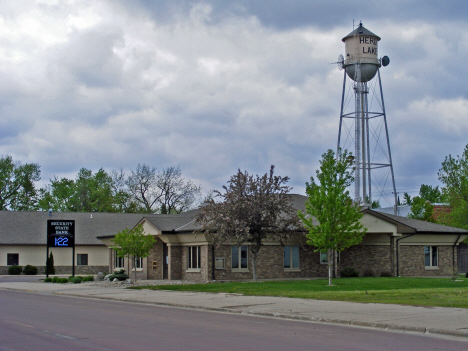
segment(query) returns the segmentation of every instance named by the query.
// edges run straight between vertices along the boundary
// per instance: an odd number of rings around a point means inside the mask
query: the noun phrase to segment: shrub
[[[58,283],[58,282],[60,278],[56,276],[55,275],[52,279],[52,283]]]
[[[113,274],[109,276],[109,280],[112,281],[116,278],[120,281],[124,281],[124,280],[128,279],[128,275],[126,274],[124,269],[120,269],[118,272]]]
[[[78,276],[74,278],[72,282],[75,284],[80,284],[82,281],[82,277]]]
[[[11,275],[20,275],[22,271],[22,266],[14,265],[8,267],[8,274]]]
[[[85,278],[84,276],[82,280],[83,282],[94,281],[94,277],[92,276],[86,276]]]
[[[363,277],[375,277],[375,274],[373,270],[369,268],[365,269],[363,273]]]
[[[68,279],[66,278],[59,278],[57,282],[61,284],[66,283],[68,283]]]
[[[52,278],[48,277],[44,279],[44,283],[48,283],[52,282]]]
[[[23,270],[23,273],[26,275],[37,275],[38,271],[38,268],[34,266],[30,265],[26,265]]]
[[[353,267],[344,267],[340,272],[341,277],[345,277],[343,278],[350,277],[359,277],[359,273],[358,270]]]
[[[50,252],[49,256],[46,261],[46,268],[49,275],[51,275],[55,274],[54,260],[52,252]]]
[[[393,274],[391,272],[387,271],[383,271],[382,273],[381,271],[380,277],[393,277]]]

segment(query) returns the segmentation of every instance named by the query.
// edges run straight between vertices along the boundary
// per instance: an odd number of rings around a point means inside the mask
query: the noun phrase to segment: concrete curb
[[[129,300],[130,299],[96,296],[88,296],[77,294],[62,292],[53,292],[52,294],[64,296],[80,297],[85,298],[107,300],[134,303],[140,303],[160,306],[181,308],[238,314],[275,318],[320,323],[328,323],[345,325],[357,327],[364,327],[382,330],[386,330],[424,334],[451,336],[468,338],[468,331],[457,331],[438,328],[428,328],[422,327],[401,325],[388,323],[374,323],[355,320],[336,319],[332,318],[314,317],[292,315],[274,312],[242,311],[235,310],[228,308],[220,308],[195,306],[187,304],[152,302],[135,299]],[[13,291],[18,289],[9,289]]]

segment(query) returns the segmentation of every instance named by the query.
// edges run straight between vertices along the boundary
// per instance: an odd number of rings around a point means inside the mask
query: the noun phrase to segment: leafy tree
[[[404,200],[407,205],[411,205],[412,203],[412,197],[406,192],[404,192]]]
[[[420,198],[430,202],[433,203],[443,202],[445,200],[441,190],[440,190],[438,186],[432,187],[434,186],[422,184],[420,188],[419,195]]]
[[[51,209],[56,212],[76,212],[77,210],[74,204],[73,200],[75,193],[75,181],[65,178],[58,179],[56,176],[54,180],[50,180],[51,184],[44,187],[40,189],[40,194],[39,206],[42,210],[46,210]]]
[[[2,156],[0,159],[0,210],[11,210],[22,211],[35,210],[37,209],[38,193],[34,183],[40,179],[40,168],[39,164],[27,163],[23,165],[19,162],[14,162],[11,156]]]
[[[212,233],[214,244],[234,242],[238,245],[248,242],[252,258],[252,272],[254,281],[257,281],[257,257],[265,239],[271,239],[283,243],[292,234],[293,230],[299,227],[299,222],[289,194],[291,188],[285,184],[289,181],[289,177],[274,176],[274,166],[271,166],[270,173],[262,176],[253,176],[239,170],[236,174],[231,177],[227,185],[223,186],[224,192],[214,191],[214,197],[209,198],[200,208],[196,221],[201,227],[200,231]],[[214,198],[219,200],[217,203]]]
[[[114,185],[112,177],[102,168],[94,174],[90,169],[82,168],[79,172],[75,180],[64,178],[51,180],[51,184],[41,189],[41,198],[39,202],[40,208],[44,210],[53,209],[54,211],[71,212],[115,212],[119,211],[116,194],[114,192]]]
[[[443,193],[449,203],[452,211],[439,219],[445,224],[464,229],[468,229],[468,145],[466,145],[462,155],[455,158],[450,155],[446,157],[442,164],[442,167],[438,173],[439,180],[444,184]]]
[[[427,221],[428,222],[435,222],[435,219],[433,217],[433,211],[434,207],[429,200],[424,200],[426,199],[416,196],[412,198],[411,210],[407,217],[410,218]]]
[[[359,204],[353,202],[347,189],[354,182],[352,163],[352,159],[346,150],[342,151],[336,159],[333,150],[329,150],[321,156],[320,170],[315,171],[319,184],[311,176],[311,182],[306,184],[306,191],[308,198],[306,205],[306,213],[299,211],[298,215],[308,230],[307,243],[315,248],[315,252],[328,251],[329,285],[332,285],[332,271],[331,252],[336,251],[340,252],[349,247],[360,243],[367,231],[360,222],[361,216]]]
[[[114,236],[116,237],[112,240],[114,244],[113,248],[118,256],[124,258],[131,258],[133,263],[134,277],[135,283],[137,279],[136,272],[136,260],[139,258],[143,258],[147,257],[156,240],[153,236],[144,234],[143,226],[141,224],[130,230],[126,228]]]

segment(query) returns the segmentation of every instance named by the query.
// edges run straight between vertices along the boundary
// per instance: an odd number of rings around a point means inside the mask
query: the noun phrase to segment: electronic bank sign
[[[75,220],[47,220],[47,245],[50,247],[74,247],[75,239]]]

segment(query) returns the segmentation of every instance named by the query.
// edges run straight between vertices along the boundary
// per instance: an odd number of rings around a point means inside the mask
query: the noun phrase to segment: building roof
[[[395,224],[399,225],[401,229],[398,229],[406,233],[433,234],[468,234],[467,230],[447,226],[424,221],[395,215],[376,211],[374,210],[367,209],[362,211],[363,213],[367,213],[388,221]]]
[[[379,40],[381,40],[381,38],[362,26],[362,23],[360,23],[358,27],[342,39],[342,40],[344,43],[346,39],[350,37],[359,36],[373,36],[377,38]]]
[[[104,245],[96,236],[113,235],[126,228],[133,228],[143,216],[143,214],[109,213],[95,212],[91,213],[87,212],[63,212],[53,213],[50,217],[47,212],[0,211],[0,244],[7,245],[46,245],[47,224],[47,220],[51,219],[58,220],[75,220],[75,245]]]

